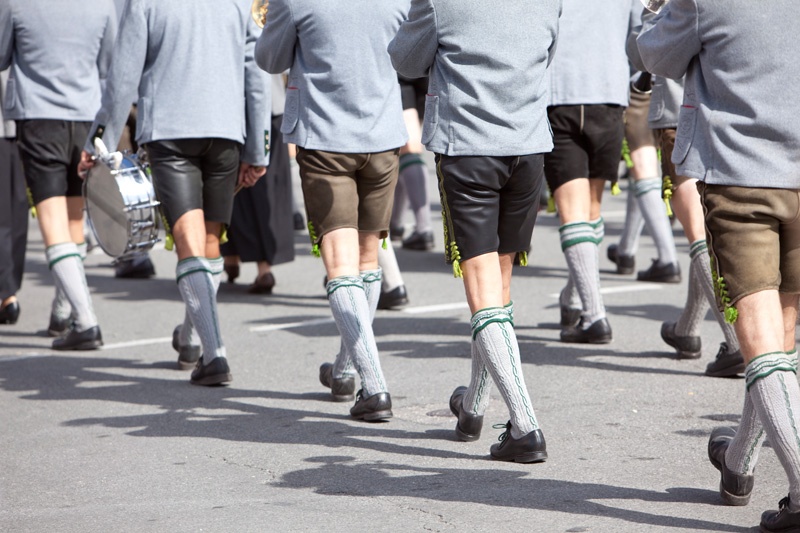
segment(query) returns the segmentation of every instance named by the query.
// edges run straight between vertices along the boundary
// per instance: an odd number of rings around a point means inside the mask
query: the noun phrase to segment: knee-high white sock
[[[691,260],[689,274],[689,279],[686,302],[684,309],[676,323],[675,334],[681,336],[698,336],[701,324],[709,308],[709,303],[703,288],[706,274],[702,262],[708,263],[708,255],[705,239],[693,242],[690,247],[690,256]]]
[[[360,271],[360,275],[363,285],[369,308],[370,324],[374,322],[381,290],[382,280],[382,271],[379,267],[377,270]],[[352,373],[352,356],[347,353],[343,340],[340,340],[340,348],[333,366],[333,378],[341,378]]]
[[[203,363],[207,365],[216,357],[226,357],[226,352],[222,339],[217,309],[216,292],[211,266],[205,257],[191,257],[178,262],[176,269],[176,275],[179,291],[183,299],[192,323],[200,339],[203,355]]]
[[[585,222],[578,222],[564,225],[559,228],[562,249],[566,259],[570,277],[575,284],[582,302],[583,316],[590,324],[606,316],[605,310],[600,292],[599,277],[598,252],[597,243],[594,230],[590,224]]]
[[[84,331],[98,324],[93,308],[90,294],[86,280],[82,259],[77,245],[71,241],[54,245],[46,248],[46,257],[58,289],[62,291],[69,303],[76,330]]]
[[[334,319],[343,341],[345,353],[349,354],[360,377],[365,398],[388,390],[380,364],[377,346],[375,341],[370,318],[370,308],[364,288],[364,284],[360,276],[342,276],[329,280],[327,287],[328,297]]]
[[[567,284],[565,286],[561,291],[559,295],[559,303],[561,307],[565,307],[571,309],[582,309],[581,299],[571,275],[568,274]]]
[[[800,389],[796,374],[796,359],[783,352],[775,352],[762,355],[752,360],[747,366],[745,372],[746,385],[754,408],[771,444],[787,475],[790,487],[790,511],[795,512],[800,511],[800,428]]]
[[[638,245],[640,236],[644,227],[645,222],[638,204],[631,179],[627,194],[626,205],[626,216],[620,241],[616,252],[620,255],[629,256],[635,256],[638,249]]]
[[[429,177],[427,167],[419,154],[409,154],[400,155],[399,179],[404,182],[404,187],[408,196],[409,203],[415,218],[415,231],[422,233],[431,231],[431,212],[427,185]]]
[[[182,346],[200,346],[200,339],[192,324],[189,312],[187,307],[185,314],[184,321],[179,332],[179,344]],[[214,288],[214,293],[217,294],[221,281],[221,276],[224,269],[224,257],[207,259],[212,276]]]
[[[65,320],[73,314],[72,309],[66,296],[63,291],[56,285],[55,295],[51,305],[51,315],[60,320]],[[76,243],[77,250],[82,261],[86,260],[88,248],[86,242]]]
[[[472,334],[478,353],[501,394],[509,410],[512,425],[511,434],[513,438],[518,439],[539,427],[525,383],[522,371],[518,344],[509,312],[503,308],[488,308],[476,312],[471,319]]]
[[[388,242],[386,250],[380,245],[378,249],[378,260],[382,273],[382,290],[385,292],[391,291],[404,283],[402,276],[396,257],[393,246]]]
[[[462,407],[470,413],[479,416],[483,415],[489,403],[490,394],[492,386],[492,380],[488,370],[480,354],[477,350],[476,340],[472,340],[471,345],[471,371],[469,384],[462,400]],[[513,301],[503,307],[507,311],[513,327],[514,314],[513,313]]]
[[[709,303],[714,316],[722,331],[727,344],[729,353],[735,352],[739,350],[739,343],[733,325],[727,322],[718,308],[712,281],[710,262],[706,241],[704,240],[699,240],[692,244],[692,253],[696,253],[698,267],[702,272],[701,280],[702,282],[701,286],[706,298]]]
[[[672,230],[662,197],[662,180],[658,178],[647,178],[634,182],[634,190],[641,213],[654,240],[658,253],[658,260],[660,264],[677,263],[677,255]]]

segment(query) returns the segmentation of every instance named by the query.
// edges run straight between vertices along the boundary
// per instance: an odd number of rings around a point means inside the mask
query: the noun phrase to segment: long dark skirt
[[[21,286],[23,274],[27,240],[28,220],[28,205],[24,175],[16,143],[6,138],[0,138],[0,300],[16,294]]]
[[[243,262],[265,261],[272,265],[289,262],[294,259],[293,205],[290,163],[287,146],[283,141],[280,131],[282,116],[273,116],[272,120],[270,164],[267,173],[252,187],[241,190],[235,197],[233,213],[228,233],[228,242],[222,246],[222,256],[238,255]]]

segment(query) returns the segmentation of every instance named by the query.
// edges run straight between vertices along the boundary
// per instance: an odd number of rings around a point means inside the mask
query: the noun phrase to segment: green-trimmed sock
[[[582,302],[582,315],[589,325],[606,316],[604,305],[600,293],[598,248],[594,228],[587,222],[578,222],[564,225],[559,228],[562,249],[564,253],[569,271],[569,275],[575,284],[578,293]]]
[[[222,339],[217,309],[216,292],[211,266],[205,257],[190,257],[178,262],[176,269],[176,276],[179,291],[185,304],[191,323],[199,336],[203,354],[203,363],[207,365],[216,357],[226,357],[226,352]]]
[[[630,181],[626,201],[626,212],[625,221],[617,251],[618,255],[629,256],[635,256],[638,249],[639,239],[643,230],[645,222],[640,210],[633,187],[632,181]]]
[[[640,210],[657,248],[659,264],[672,264],[677,262],[677,254],[672,230],[662,197],[662,179],[657,177],[638,180],[634,182],[634,191]]]
[[[710,305],[712,312],[722,331],[728,347],[728,353],[732,353],[738,351],[740,347],[733,325],[725,320],[723,313],[718,308],[712,281],[710,258],[709,258],[706,239],[696,241],[691,245],[690,254],[696,254],[698,267],[703,273],[701,278],[702,282],[701,286],[706,298]]]
[[[691,260],[686,302],[684,309],[676,323],[675,334],[679,336],[698,336],[701,324],[709,308],[709,303],[703,288],[706,274],[702,262],[708,263],[708,255],[706,245],[706,241],[702,239],[690,244],[690,256]]]
[[[50,246],[46,250],[46,257],[55,281],[57,289],[61,290],[69,303],[76,330],[84,331],[98,324],[93,308],[90,294],[86,279],[82,261],[79,250],[76,244],[71,241]]]
[[[370,325],[374,320],[381,292],[382,278],[382,270],[380,267],[376,270],[361,271],[360,274],[369,306],[370,314]],[[332,371],[333,378],[343,378],[353,373],[352,358],[347,352],[343,341],[340,341],[340,349],[335,359]]]
[[[188,309],[185,312],[184,321],[179,331],[179,345],[184,346],[200,346],[200,339],[192,324]],[[211,271],[215,294],[217,293],[221,282],[221,276],[224,269],[224,258],[220,256],[217,258],[207,259]]]

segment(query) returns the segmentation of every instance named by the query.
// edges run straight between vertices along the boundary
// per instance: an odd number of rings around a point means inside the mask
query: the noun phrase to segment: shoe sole
[[[660,283],[677,284],[681,282],[681,276],[673,276],[662,278],[654,279],[642,278],[637,276],[637,281],[647,282]]]
[[[87,351],[94,350],[98,349],[103,346],[103,341],[99,340],[94,340],[92,341],[86,341],[76,345],[72,346],[64,347],[60,347],[52,346],[52,350],[63,351]]]
[[[462,431],[458,425],[457,425],[455,429],[455,433],[458,440],[465,442],[473,442],[479,440],[480,436],[480,433],[476,434],[468,434]]]
[[[572,340],[568,339],[560,338],[560,341],[564,343],[577,344],[607,344],[612,342],[613,338],[609,335],[594,339],[578,339]]]
[[[331,397],[334,402],[350,402],[355,400],[355,394],[345,395],[335,395],[331,393]]]
[[[356,419],[365,421],[370,422],[375,422],[385,420],[393,417],[393,414],[391,410],[383,410],[370,413],[366,413],[359,415],[351,415]]]
[[[197,363],[197,359],[193,361],[183,360],[179,358],[177,361],[178,366],[179,370],[191,370],[195,368]]]
[[[660,335],[663,341],[669,346],[676,350],[676,354],[678,359],[699,359],[702,355],[702,351],[693,352],[691,351],[681,350],[671,338],[665,337],[662,330]]]
[[[199,380],[189,380],[192,385],[207,386],[221,385],[232,381],[232,376],[229,372],[224,374],[219,374],[205,377]]]
[[[629,275],[634,273],[635,269],[635,267],[629,267],[631,268],[617,266],[617,270],[616,273],[620,275]]]
[[[744,363],[740,363],[735,365],[711,371],[707,368],[704,375],[711,377],[719,377],[732,378],[737,377],[745,372],[746,365]]]
[[[733,494],[726,491],[723,484],[722,479],[720,479],[719,492],[722,499],[727,505],[734,506],[746,506],[749,502],[751,494],[749,494],[742,496]],[[710,462],[720,473],[722,476],[722,467],[721,463],[714,459],[709,452],[708,457]]]
[[[548,456],[546,451],[542,452],[529,452],[509,457],[499,457],[492,455],[492,459],[502,461],[521,463],[525,464],[545,462]]]

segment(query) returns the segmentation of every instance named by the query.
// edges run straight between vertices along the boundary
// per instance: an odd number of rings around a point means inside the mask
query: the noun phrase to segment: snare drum
[[[88,217],[100,247],[110,256],[118,258],[149,250],[159,240],[158,235],[159,206],[150,177],[136,155],[124,153],[119,170],[113,170],[99,159],[90,172],[84,183],[83,191]]]

